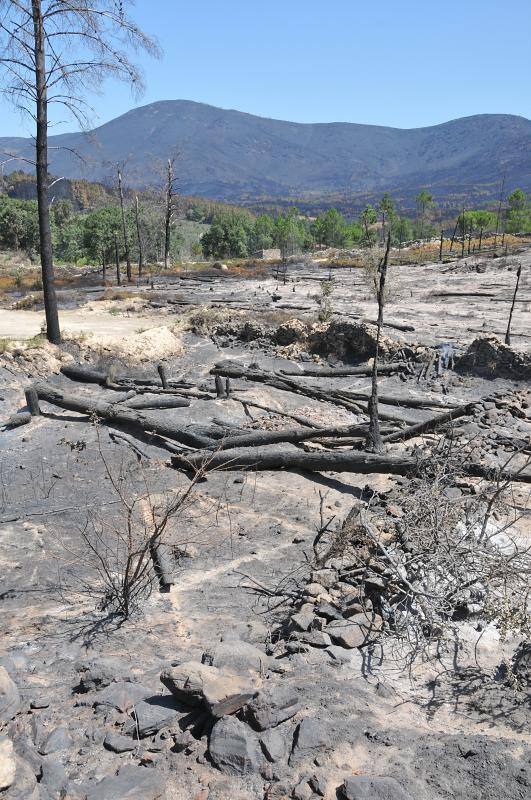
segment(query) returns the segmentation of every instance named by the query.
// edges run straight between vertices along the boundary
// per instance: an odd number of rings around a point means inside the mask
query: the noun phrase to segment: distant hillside
[[[301,124],[268,119],[197,103],[179,100],[158,102],[131,111],[94,130],[91,134],[75,133],[51,137],[51,145],[77,151],[82,160],[65,149],[51,151],[50,172],[72,178],[84,178],[105,183],[110,182],[115,162],[125,162],[128,183],[142,188],[161,183],[160,167],[163,161],[178,150],[180,154],[177,166],[180,190],[184,193],[248,204],[299,198],[320,204],[325,200],[365,199],[387,190],[401,197],[406,205],[419,188],[428,187],[440,200],[464,197],[491,199],[497,195],[501,176],[505,173],[508,187],[520,186],[527,191],[531,190],[531,120],[511,115],[476,115],[425,128],[403,129],[347,123]],[[32,151],[30,139],[0,137],[0,150],[26,156]]]

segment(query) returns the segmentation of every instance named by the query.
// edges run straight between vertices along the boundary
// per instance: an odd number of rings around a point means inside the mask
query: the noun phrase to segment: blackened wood
[[[166,409],[187,407],[190,406],[190,401],[182,397],[176,397],[165,395],[161,395],[157,397],[147,397],[144,395],[137,396],[127,400],[121,404],[134,409]]]
[[[39,399],[35,389],[31,387],[25,390],[25,395],[26,403],[30,412],[31,416],[40,416],[41,413],[39,403]]]
[[[462,406],[453,409],[443,414],[439,414],[403,430],[385,436],[383,440],[386,443],[408,440],[424,433],[431,432],[441,425],[445,423],[469,414],[479,401],[475,400]]]
[[[374,473],[407,475],[413,472],[417,464],[417,459],[410,457],[396,457],[354,452],[322,452],[306,453],[296,449],[290,450],[273,448],[237,448],[218,452],[202,451],[185,456],[173,456],[171,460],[173,466],[184,470],[195,471],[203,468],[208,469],[222,468],[230,470],[252,469],[261,470],[290,469],[301,469],[311,471],[351,472],[361,474],[370,474]]]
[[[383,321],[383,312],[385,300],[385,287],[387,268],[391,242],[391,235],[389,231],[387,239],[386,251],[379,268],[380,278],[378,292],[378,309],[377,332],[373,362],[371,386],[371,394],[368,402],[369,424],[368,443],[371,449],[376,453],[383,453],[384,448],[379,427],[378,404],[378,368],[379,346]]]
[[[162,386],[165,389],[169,388],[168,387],[168,383],[166,370],[164,366],[165,365],[160,364],[157,366],[157,370],[161,380]]]
[[[7,420],[2,423],[0,423],[0,427],[7,429],[18,427],[27,424],[31,422],[32,416],[29,412],[21,412],[11,416]]]
[[[212,442],[210,438],[199,436],[188,426],[180,426],[161,420],[159,416],[132,409],[120,404],[111,404],[107,402],[79,396],[75,394],[62,391],[57,387],[44,383],[37,383],[33,386],[37,392],[39,399],[65,409],[88,415],[94,415],[108,421],[131,426],[132,428],[146,432],[153,432],[190,446],[203,448],[211,446]]]
[[[522,268],[520,263],[517,272],[517,278],[509,317],[507,329],[505,337],[505,344],[510,346],[511,342],[510,333],[511,324],[519,285],[521,273]]]
[[[78,365],[65,365],[60,368],[61,373],[71,380],[86,383],[102,384],[106,382],[108,376],[108,372]]]
[[[219,398],[223,398],[225,393],[224,390],[223,382],[221,376],[216,374],[215,377],[215,385],[216,397]]]
[[[280,374],[289,376],[330,377],[361,376],[370,376],[372,373],[372,366],[354,366],[352,367],[305,367],[300,370],[290,369],[283,369],[279,370]],[[407,362],[398,362],[394,364],[381,365],[378,370],[379,374],[392,374],[396,372],[404,371],[407,367]]]
[[[351,425],[304,429],[298,428],[290,428],[282,430],[272,431],[265,430],[241,432],[235,436],[229,436],[213,446],[214,448],[229,449],[236,447],[256,447],[264,445],[283,443],[296,443],[321,437],[348,437],[367,434],[367,425]]]

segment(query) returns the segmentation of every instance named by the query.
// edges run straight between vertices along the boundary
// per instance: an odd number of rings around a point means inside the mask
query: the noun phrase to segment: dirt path
[[[129,334],[155,327],[160,326],[161,320],[155,316],[141,317],[130,317],[119,315],[114,316],[108,313],[99,314],[75,310],[64,310],[59,314],[62,331],[70,333],[94,333],[101,337],[111,337]],[[33,311],[0,309],[0,338],[6,338],[20,340],[29,339],[39,334],[45,319],[44,311]]]

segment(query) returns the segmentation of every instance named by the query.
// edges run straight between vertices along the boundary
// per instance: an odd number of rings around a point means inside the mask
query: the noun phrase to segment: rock
[[[21,708],[21,701],[18,689],[16,685],[9,675],[7,671],[4,667],[0,667],[0,724],[6,724],[14,718]]]
[[[158,800],[164,796],[166,785],[166,781],[160,771],[131,765],[127,765],[121,768],[116,776],[112,776],[105,778],[101,781],[90,785],[86,792],[86,800]]]
[[[202,663],[221,669],[226,668],[238,674],[248,672],[262,674],[266,671],[269,661],[267,655],[261,650],[253,645],[238,639],[223,641],[213,647],[203,654]]]
[[[39,753],[42,755],[48,755],[63,750],[69,749],[74,743],[74,741],[66,727],[60,726],[53,730],[39,747]]]
[[[290,765],[299,760],[309,758],[313,758],[317,752],[326,748],[330,743],[330,738],[327,726],[323,725],[322,721],[315,718],[307,717],[299,724],[295,734],[293,749],[289,761]]]
[[[228,672],[198,662],[190,661],[162,672],[160,678],[162,682],[172,693],[176,697],[187,705],[205,707],[213,716],[220,717],[233,713],[244,706],[257,693],[250,681]]]
[[[41,770],[41,779],[40,783],[45,786],[49,796],[55,800],[63,800],[64,796],[64,790],[68,783],[68,777],[62,764],[56,758],[47,758],[43,760]]]
[[[286,756],[286,740],[280,731],[276,728],[265,731],[260,737],[260,743],[264,754],[270,762],[275,763],[284,760]]]
[[[48,708],[50,704],[48,699],[43,697],[36,696],[31,699],[30,704],[30,708],[33,710],[38,710]]]
[[[307,596],[312,597],[318,597],[321,595],[326,594],[326,588],[322,585],[318,583],[310,583],[306,585],[304,592]]]
[[[323,569],[319,570],[312,571],[311,579],[312,583],[318,584],[327,589],[332,588],[335,584],[337,580],[337,571],[330,569]]]
[[[136,723],[134,727],[135,731],[139,738],[144,738],[148,736],[152,736],[164,728],[169,728],[175,725],[177,721],[190,712],[184,711],[177,707],[175,696],[156,696],[141,701],[135,706],[133,711]]]
[[[337,620],[343,619],[343,615],[340,611],[330,604],[322,602],[317,606],[315,608],[315,614],[322,617],[328,621]]]
[[[233,717],[227,717],[216,722],[210,735],[209,748],[210,756],[215,764],[225,773],[235,775],[241,775],[260,771],[263,760],[257,735],[244,723]]]
[[[345,780],[344,784],[340,787],[339,796],[342,800],[385,800],[411,800],[411,796],[403,790],[399,783],[394,779],[390,777],[373,777],[357,775]]]
[[[153,689],[140,684],[124,681],[120,681],[111,684],[98,693],[94,700],[94,706],[106,706],[117,710],[123,713],[127,713],[142,700],[153,695]]]
[[[14,783],[16,772],[16,762],[13,748],[13,744],[11,740],[4,737],[0,738],[0,792],[10,787]]]
[[[300,632],[295,632],[291,635],[293,640],[307,644],[313,647],[318,647],[323,648],[328,646],[332,643],[330,637],[326,632],[319,630],[310,630],[312,631]]]
[[[275,727],[293,717],[301,709],[297,694],[287,686],[279,686],[262,690],[257,695],[246,707],[246,717],[256,730],[263,731]]]
[[[6,800],[39,800],[40,794],[35,775],[27,762],[15,755],[16,770],[14,780],[2,796]]]
[[[298,612],[292,615],[290,620],[291,628],[300,631],[306,631],[310,629],[314,619],[314,615],[313,606],[308,604],[306,607],[302,607]]]
[[[305,778],[294,787],[292,794],[292,797],[296,800],[310,800],[314,795],[313,791],[307,779]]]
[[[80,662],[76,665],[77,670],[80,674],[79,684],[75,689],[79,692],[88,692],[102,689],[117,681],[131,679],[131,672],[125,667],[120,659],[107,657],[88,661]]]
[[[332,621],[326,626],[325,630],[331,637],[334,642],[343,646],[349,649],[359,647],[375,637],[373,636],[380,630],[382,622],[381,618],[376,615],[369,618],[365,614],[361,613],[353,616],[347,620],[341,621]]]
[[[136,746],[129,737],[113,732],[108,732],[103,743],[106,749],[116,753],[121,753],[134,750]]]

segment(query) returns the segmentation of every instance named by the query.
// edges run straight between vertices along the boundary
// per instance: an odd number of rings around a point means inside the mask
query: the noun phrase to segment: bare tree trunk
[[[482,226],[480,229],[479,242],[478,247],[478,251],[481,251],[482,247],[483,230]]]
[[[372,374],[372,382],[371,395],[368,402],[369,422],[369,427],[368,442],[372,450],[376,453],[383,453],[384,449],[380,432],[378,410],[378,392],[377,377],[380,335],[383,322],[383,311],[385,299],[385,282],[391,242],[391,235],[389,232],[388,236],[385,254],[379,269],[380,275],[380,279],[378,291],[378,309],[377,332]]]
[[[120,262],[119,254],[118,239],[118,235],[115,231],[114,237],[115,253],[115,258],[117,278],[117,286],[121,285]]]
[[[466,229],[465,220],[465,210],[463,206],[462,215],[462,228],[461,249],[461,258],[465,257],[464,256],[465,242]]]
[[[61,337],[54,280],[53,255],[48,192],[48,125],[47,110],[46,61],[43,24],[40,0],[32,0],[32,12],[34,32],[35,56],[36,116],[36,172],[41,265],[47,336],[50,342],[58,345],[61,341]]]
[[[138,251],[138,277],[141,278],[143,269],[143,247],[141,234],[140,227],[139,210],[139,206],[138,195],[135,198],[135,214],[137,235]]]
[[[517,272],[517,277],[516,284],[511,307],[510,312],[507,329],[505,337],[505,345],[511,345],[510,331],[513,313],[516,300],[517,293],[519,286],[520,279],[521,273],[522,268],[520,263]]]
[[[106,258],[105,248],[102,248],[101,254],[102,260],[102,281],[104,285],[106,282],[106,271],[107,267]]]
[[[164,246],[164,268],[168,269],[170,265],[171,226],[173,211],[173,184],[174,180],[173,167],[173,160],[168,158],[167,171],[166,198],[165,213]]]
[[[499,229],[499,222],[500,218],[504,192],[506,177],[506,173],[504,173],[501,186],[498,206],[496,218],[496,226],[494,240],[494,248],[496,248]]]
[[[439,255],[439,259],[440,263],[442,261],[443,247],[444,230],[442,228],[441,231],[440,240]]]
[[[117,166],[117,172],[119,195],[122,223],[122,229],[124,241],[124,247],[126,260],[127,274],[127,280],[130,282],[132,278],[129,243],[126,224],[123,193],[121,169]]]

